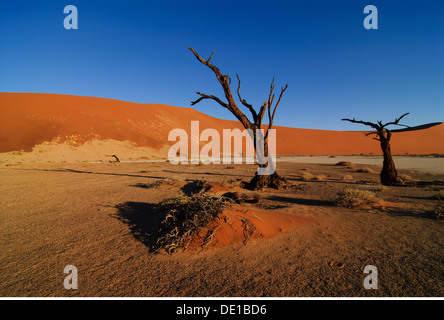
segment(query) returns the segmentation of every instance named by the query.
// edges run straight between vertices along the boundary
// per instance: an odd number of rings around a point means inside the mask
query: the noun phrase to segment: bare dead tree
[[[120,162],[119,158],[115,155],[106,155],[104,156],[110,157],[114,157],[116,160],[116,162]]]
[[[191,46],[190,49],[199,61],[213,71],[216,77],[223,89],[226,101],[215,96],[197,92],[200,97],[190,104],[194,105],[205,99],[209,99],[215,101],[221,106],[229,110],[241,123],[245,129],[252,130],[254,136],[253,143],[257,155],[258,151],[256,129],[261,129],[264,116],[267,111],[268,115],[268,127],[263,138],[264,144],[263,156],[268,157],[268,135],[269,131],[272,127],[277,108],[285,91],[288,87],[288,85],[281,89],[277,102],[273,105],[275,97],[274,90],[275,90],[274,81],[274,77],[271,83],[268,99],[263,103],[258,112],[246,100],[241,97],[240,91],[241,81],[239,75],[236,75],[238,80],[237,93],[238,98],[242,105],[248,109],[252,115],[253,121],[250,121],[246,115],[240,110],[235,101],[230,87],[231,83],[231,78],[227,75],[223,75],[219,69],[214,65],[209,62],[214,55],[214,51],[207,60],[203,59]],[[287,182],[285,178],[281,177],[276,171],[269,175],[259,175],[256,173],[255,177],[251,180],[247,187],[251,189],[259,189],[265,187],[279,188]],[[266,163],[264,164],[259,164],[259,167],[264,168],[271,164]]]
[[[376,123],[362,121],[358,121],[354,119],[342,119],[340,120],[361,124],[371,127],[376,130],[365,134],[367,136],[372,135],[376,135],[375,140],[379,141],[383,154],[383,166],[382,170],[380,174],[380,178],[381,184],[389,186],[399,184],[397,171],[391,154],[390,139],[391,141],[392,132],[386,126],[395,125],[409,127],[398,122],[403,118],[410,113],[405,113],[394,121],[383,124],[381,120]]]

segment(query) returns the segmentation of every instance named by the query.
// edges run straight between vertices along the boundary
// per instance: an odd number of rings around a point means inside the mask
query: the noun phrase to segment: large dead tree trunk
[[[382,185],[386,185],[390,186],[399,184],[398,174],[392,157],[391,152],[390,142],[392,134],[390,130],[385,127],[391,125],[406,126],[398,123],[400,120],[410,113],[405,113],[394,121],[383,124],[380,120],[376,123],[360,121],[353,119],[341,119],[344,121],[350,121],[348,122],[363,124],[371,127],[376,130],[365,135],[370,135],[374,134],[378,137],[374,138],[374,139],[380,142],[381,149],[383,153],[383,165],[382,170],[380,174],[380,181]]]
[[[193,48],[189,48],[200,62],[212,70],[224,91],[226,102],[215,96],[197,92],[197,94],[201,97],[191,103],[194,105],[205,99],[215,100],[218,104],[227,109],[240,121],[244,128],[253,131],[254,138],[253,144],[257,155],[259,148],[257,144],[256,129],[262,129],[262,121],[266,111],[268,111],[269,124],[263,139],[263,156],[268,157],[268,132],[272,127],[275,114],[281,99],[288,85],[283,88],[275,105],[273,106],[275,96],[274,91],[274,78],[271,84],[268,99],[262,105],[258,113],[246,100],[241,97],[240,91],[241,81],[237,74],[238,83],[237,94],[239,101],[252,113],[253,121],[250,121],[246,115],[238,108],[230,88],[231,82],[231,78],[227,75],[223,75],[217,67],[210,63],[214,53],[206,60],[202,58]],[[279,188],[287,182],[285,178],[281,177],[276,171],[269,175],[258,175],[257,173],[247,186],[247,188],[255,190],[265,187]],[[265,164],[259,164],[259,168],[264,168],[271,164],[267,163]]]
[[[380,174],[380,178],[381,184],[386,185],[394,185],[398,183],[398,176],[397,172],[391,153],[390,142],[391,132],[387,130],[385,138],[380,138],[380,142],[381,148],[383,152],[383,166],[382,170]]]

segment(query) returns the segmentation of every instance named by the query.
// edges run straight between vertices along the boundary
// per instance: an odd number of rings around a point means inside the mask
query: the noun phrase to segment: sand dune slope
[[[180,128],[190,132],[191,121],[198,120],[200,124],[200,129],[213,128],[219,131],[222,136],[222,129],[242,128],[238,122],[219,119],[206,115],[191,108],[184,108],[158,104],[141,104],[101,98],[51,94],[25,93],[0,93],[0,153],[15,151],[27,152],[36,151],[40,145],[64,145],[64,150],[68,148],[73,152],[88,154],[88,158],[94,159],[94,141],[116,141],[128,143],[128,148],[146,147],[150,149],[152,156],[165,157],[168,149],[173,142],[168,142],[168,133],[175,128]],[[378,143],[360,132],[348,132],[277,127],[277,155],[327,155],[371,153],[380,154]],[[444,153],[444,124],[421,130],[394,133],[392,150],[394,154],[421,154]],[[102,148],[100,154],[108,152]]]

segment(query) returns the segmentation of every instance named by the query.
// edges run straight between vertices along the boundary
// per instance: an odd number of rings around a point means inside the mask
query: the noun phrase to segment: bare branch
[[[410,113],[405,113],[394,121],[383,124],[382,121],[377,121],[377,124],[371,122],[359,121],[355,120],[355,118],[351,119],[340,119],[344,121],[350,121],[348,122],[363,124],[371,127],[379,131],[380,130],[388,130],[384,128],[390,125],[396,125],[400,126],[409,127],[409,126],[401,124],[399,124],[399,121],[404,117]]]
[[[235,102],[230,88],[231,78],[227,75],[223,75],[219,69],[215,66],[210,63],[210,61],[213,56],[214,52],[213,53],[208,60],[204,60],[193,48],[189,47],[189,49],[201,63],[209,67],[215,74],[224,91],[225,97],[228,103],[223,103],[222,105],[235,115],[237,119],[241,122],[246,129],[251,129],[253,126],[247,116],[241,112]],[[200,98],[193,103],[193,105],[199,102],[204,99],[212,99],[216,101],[220,104],[220,99],[216,97],[207,95],[203,96],[201,95],[203,99]]]
[[[236,74],[238,81],[238,86],[237,91],[238,97],[240,101],[243,105],[249,109],[253,116],[254,121],[256,124],[258,116],[256,112],[251,104],[247,103],[247,101],[241,97],[240,92],[241,81],[239,76]]]
[[[191,101],[191,105],[194,105],[205,99],[211,99],[217,102],[222,106],[225,108],[229,109],[227,104],[221,100],[217,97],[212,95],[209,95],[198,92],[195,92],[202,97],[192,102]]]
[[[274,98],[274,94],[272,97],[270,103],[268,107],[269,123],[267,132],[265,136],[267,139],[269,130],[272,128],[275,115],[277,108],[279,105],[282,97],[284,93],[288,87],[288,83],[284,88],[281,89],[281,92],[277,102],[275,106],[272,114],[270,113],[271,111],[271,106],[273,102]]]
[[[209,63],[213,56],[215,52],[214,49],[209,59],[205,61],[207,61],[207,63]]]
[[[272,116],[271,120],[273,120],[275,115],[276,110],[279,104],[284,93],[287,89],[288,88],[288,84],[283,88],[282,87],[281,92],[278,100],[275,106]]]
[[[274,88],[274,77],[271,83],[269,95],[268,100],[263,103],[260,109],[259,116],[259,128],[260,126],[266,110],[269,108],[272,103],[272,102],[274,99],[274,94],[273,96]]]
[[[351,119],[343,118],[342,121],[348,121],[354,123],[363,124],[371,127],[377,130],[382,129],[376,124],[371,122],[359,121],[354,119],[356,118]]]
[[[401,116],[398,118],[394,120],[396,121],[390,122],[385,124],[384,127],[391,125],[396,125],[401,126],[408,127],[407,125],[399,124],[399,121],[404,117],[410,113],[406,113]]]

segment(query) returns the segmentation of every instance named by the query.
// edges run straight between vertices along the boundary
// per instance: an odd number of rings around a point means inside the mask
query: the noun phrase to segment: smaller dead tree
[[[397,171],[391,154],[390,139],[391,141],[392,132],[386,126],[395,125],[409,127],[398,122],[403,118],[410,113],[405,113],[394,121],[383,124],[381,120],[376,123],[362,121],[358,121],[354,119],[340,119],[343,121],[348,121],[354,123],[363,124],[371,127],[376,130],[365,134],[367,136],[372,135],[376,135],[375,140],[379,141],[383,154],[383,166],[382,170],[380,174],[380,180],[382,185],[390,186],[395,185],[399,183]]]
[[[114,157],[116,160],[116,162],[120,162],[119,158],[115,155],[106,155],[104,156],[110,157]]]

